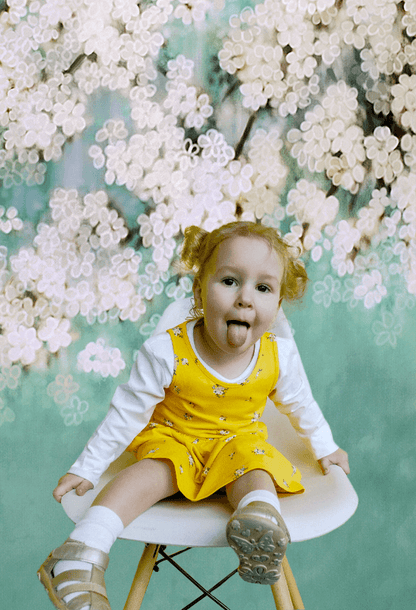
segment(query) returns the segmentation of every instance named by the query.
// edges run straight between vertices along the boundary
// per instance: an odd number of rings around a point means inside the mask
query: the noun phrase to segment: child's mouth
[[[245,342],[247,338],[248,330],[250,326],[248,323],[240,320],[227,320],[227,340],[229,344],[233,347],[238,347],[242,346]]]

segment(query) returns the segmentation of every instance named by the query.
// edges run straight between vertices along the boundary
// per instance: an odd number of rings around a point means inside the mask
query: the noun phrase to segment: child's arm
[[[338,464],[347,474],[349,473],[348,456],[334,441],[330,427],[314,398],[295,343],[293,337],[278,338],[279,364],[280,370],[277,384],[270,397],[280,411],[286,415],[302,440],[317,460],[324,474],[329,473],[329,464]]]
[[[112,461],[118,458],[135,437],[143,430],[148,423],[155,407],[164,397],[164,388],[170,384],[172,378],[174,359],[171,340],[167,332],[150,339],[144,343],[132,368],[129,381],[117,388],[106,417],[91,437],[81,454],[65,476],[61,478],[53,495],[58,502],[66,492],[76,488],[79,495],[97,484],[100,477]]]

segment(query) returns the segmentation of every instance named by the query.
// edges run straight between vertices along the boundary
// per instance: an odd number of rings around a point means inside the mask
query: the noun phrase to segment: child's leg
[[[70,539],[82,543],[90,548],[108,553],[115,540],[128,524],[158,501],[171,495],[178,491],[173,465],[168,461],[145,459],[136,463],[119,473],[99,494],[91,507],[70,535]],[[66,587],[78,584],[80,580],[70,579],[70,573],[76,570],[86,570],[91,572],[92,564],[86,561],[68,558],[64,560],[58,561],[53,568],[53,576],[56,577],[67,572],[69,577],[55,587],[58,592]],[[65,604],[82,593],[71,592],[63,598]],[[91,604],[89,603],[80,608],[88,610]]]
[[[110,509],[120,517],[125,527],[137,517],[160,500],[170,496],[178,491],[173,464],[169,461],[154,459],[143,459],[122,471],[103,488],[94,501],[92,506],[104,506]]]
[[[239,575],[248,582],[271,585],[277,581],[280,575],[280,568],[285,552],[287,544],[290,539],[288,530],[280,514],[280,506],[272,479],[267,472],[260,470],[254,470],[245,474],[227,486],[227,496],[235,511],[227,525],[227,538],[230,545],[240,558]]]
[[[269,502],[276,506],[278,511],[277,504],[279,503],[274,484],[270,476],[266,471],[260,470],[253,470],[243,475],[226,487],[228,500],[235,510],[243,500],[250,494],[258,492],[260,496],[262,491],[268,492],[263,496],[267,497],[269,494]]]

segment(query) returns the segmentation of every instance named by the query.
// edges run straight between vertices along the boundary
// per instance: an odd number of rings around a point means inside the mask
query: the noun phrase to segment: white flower
[[[366,92],[366,98],[373,104],[374,110],[376,114],[382,113],[383,115],[387,116],[390,111],[391,107],[392,89],[384,82],[379,81],[374,84],[372,88]]]
[[[383,127],[379,126],[374,130],[374,134],[365,138],[364,143],[367,157],[373,162],[373,168],[377,179],[382,179],[388,184],[392,183],[396,176],[400,175],[403,170],[403,164],[401,160],[400,151],[396,150],[399,142],[398,138],[392,135],[389,128],[386,126]]]
[[[242,193],[247,193],[251,190],[252,186],[251,178],[253,174],[253,169],[252,165],[248,163],[244,165],[240,161],[232,160],[220,175],[220,180],[223,185],[225,185],[225,193],[233,198],[237,197]]]
[[[43,321],[37,332],[37,336],[43,341],[48,342],[48,348],[51,353],[55,353],[62,347],[68,347],[72,341],[71,336],[68,332],[70,328],[70,324],[69,320],[55,318],[51,316]]]
[[[315,183],[303,179],[297,182],[295,189],[291,189],[288,194],[288,204],[286,209],[287,215],[294,215],[300,223],[306,223],[309,225],[313,225],[320,230],[324,225],[329,224],[334,220],[338,212],[339,207],[339,203],[337,198],[333,196],[327,197],[325,192],[317,187]]]
[[[24,366],[29,365],[34,363],[37,357],[37,353],[43,345],[37,337],[35,328],[28,328],[20,324],[19,326],[7,333],[6,336],[7,341],[11,347],[8,351],[8,356],[11,362],[15,362],[20,361]]]
[[[401,74],[399,77],[399,84],[393,85],[391,88],[391,92],[393,96],[393,100],[391,104],[391,108],[394,115],[399,118],[401,123],[404,128],[409,128],[414,132],[416,132],[416,75]]]
[[[364,274],[362,281],[354,290],[354,296],[356,299],[363,300],[365,308],[369,309],[380,303],[383,297],[387,295],[387,290],[383,283],[382,277],[380,271],[374,270],[369,274]]]
[[[211,3],[206,0],[179,0],[179,5],[175,8],[174,13],[174,17],[182,20],[185,25],[190,25],[193,21],[197,22],[204,21],[207,10],[210,8]]]
[[[51,143],[52,137],[57,128],[56,125],[51,122],[49,117],[46,113],[42,112],[37,114],[27,114],[23,119],[22,123],[27,131],[24,137],[23,142],[24,146],[29,147],[36,146],[42,149],[47,148]]]
[[[17,217],[18,211],[14,206],[9,207],[6,211],[4,207],[0,205],[0,231],[6,234],[10,233],[12,230],[19,231],[23,229],[23,223],[21,219]],[[3,218],[5,211],[6,213],[4,220]]]
[[[117,377],[121,370],[125,368],[126,364],[119,349],[106,346],[104,339],[98,339],[97,341],[88,343],[84,350],[78,353],[77,360],[78,369],[88,373],[92,371],[98,373],[105,378],[109,376]]]
[[[254,187],[262,187],[266,185],[270,187],[283,187],[288,172],[288,168],[283,163],[280,152],[283,146],[283,142],[277,128],[268,131],[261,129],[256,130],[249,143],[248,158],[254,170],[255,177],[254,182]]]
[[[57,102],[53,107],[53,121],[56,125],[61,126],[64,134],[66,137],[72,136],[76,133],[82,132],[86,126],[86,122],[83,116],[85,109],[84,104],[75,102],[72,100],[68,99],[63,103]]]
[[[198,144],[201,149],[201,154],[203,159],[210,158],[223,167],[227,165],[229,161],[234,158],[234,149],[228,145],[222,133],[221,133],[214,129],[209,129],[206,134],[201,134],[198,138]]]
[[[414,205],[415,200],[416,178],[416,172],[411,172],[407,175],[401,175],[393,183],[391,191],[391,201],[401,210]]]
[[[329,33],[325,31],[319,32],[319,38],[315,43],[314,50],[315,54],[322,56],[322,60],[325,65],[330,66],[340,55],[341,51],[340,44],[340,40],[339,36],[337,32]]]

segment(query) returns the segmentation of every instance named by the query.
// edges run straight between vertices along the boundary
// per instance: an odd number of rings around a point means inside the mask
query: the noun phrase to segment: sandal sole
[[[238,571],[241,578],[247,582],[261,584],[272,585],[279,579],[281,572],[281,564],[284,557],[288,541],[286,531],[279,525],[257,516],[243,515],[231,520],[227,526],[226,534],[229,545],[238,554],[240,561]]]

